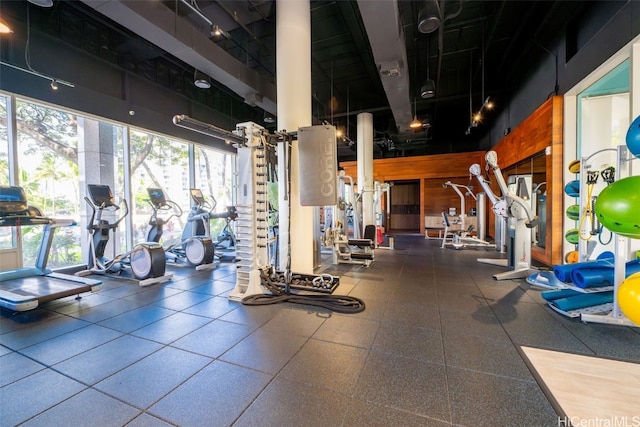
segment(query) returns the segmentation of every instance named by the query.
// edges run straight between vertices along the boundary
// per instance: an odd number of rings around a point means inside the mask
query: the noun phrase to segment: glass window
[[[162,241],[180,238],[189,210],[190,203],[189,184],[189,158],[188,145],[168,138],[139,130],[130,130],[130,139],[131,190],[134,202],[130,204],[133,221],[134,243],[147,241],[148,225],[152,210],[149,201],[147,188],[162,188],[166,198],[178,204],[184,211],[181,217],[174,217],[164,226]]]
[[[8,142],[7,123],[7,103],[8,99],[4,96],[0,96],[0,185],[10,185],[9,174]],[[8,249],[15,246],[15,241],[13,237],[13,227],[0,227],[0,249]]]
[[[64,111],[21,100],[16,100],[16,111],[18,150],[19,182],[26,192],[29,203],[41,209],[46,216],[65,218],[77,218],[79,213],[79,186],[77,132],[77,116]],[[81,234],[80,227],[64,227],[56,231],[47,266],[53,268],[79,264],[81,260],[80,240]],[[42,227],[32,227],[24,226],[22,232],[23,266],[33,265],[42,236]]]
[[[214,198],[216,202],[215,212],[223,212],[229,207],[234,206],[233,193],[233,179],[235,156],[225,152],[214,150],[200,146],[195,146],[195,188],[199,188],[209,199]],[[226,219],[213,219],[211,223],[211,235],[215,241],[217,237],[222,237],[223,230],[227,224]]]

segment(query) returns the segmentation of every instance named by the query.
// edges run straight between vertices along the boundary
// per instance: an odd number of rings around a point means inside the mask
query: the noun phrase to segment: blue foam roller
[[[585,288],[609,286],[613,286],[615,282],[615,274],[613,269],[605,268],[586,268],[575,270],[571,274],[574,285],[581,288]],[[625,272],[625,278],[635,273],[640,272],[640,260],[634,260],[626,263]]]
[[[609,292],[604,292],[581,294],[565,298],[555,300],[549,303],[564,311],[567,311],[581,309],[587,307],[599,305],[613,302],[613,291],[607,291]]]
[[[575,270],[583,268],[593,268],[597,266],[605,268],[613,269],[614,267],[613,259],[602,259],[602,260],[582,262],[578,263],[559,265],[554,266],[553,269],[555,275],[557,279],[563,282],[567,283],[572,281],[571,273]]]
[[[542,298],[548,301],[553,301],[559,299],[565,298],[581,294],[580,292],[569,289],[560,289],[562,290],[543,291],[541,294]]]

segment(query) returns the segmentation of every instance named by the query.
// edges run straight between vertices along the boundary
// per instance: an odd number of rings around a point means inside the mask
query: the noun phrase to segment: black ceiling
[[[420,120],[430,119],[432,127],[413,132],[398,129],[383,87],[357,1],[340,0],[336,1],[311,1],[312,43],[312,92],[314,121],[327,121],[349,132],[349,139],[356,140],[356,115],[360,112],[372,112],[374,119],[377,158],[476,150],[495,117],[507,108],[510,96],[551,50],[569,22],[575,21],[592,3],[578,1],[537,1],[439,0],[443,22],[437,31],[426,35],[417,30],[418,16],[426,1],[397,0],[398,15],[404,35],[410,90],[409,101]],[[53,12],[32,6],[36,24],[70,43],[82,44],[83,49],[213,107],[223,109],[231,103],[243,106],[225,110],[239,121],[260,120],[262,110],[243,104],[242,98],[225,89],[204,94],[192,85],[193,68],[154,46],[152,40],[144,40],[80,2],[64,2],[55,0]],[[226,36],[210,35],[210,40],[275,84],[275,0],[187,0],[170,0],[162,3],[205,32],[210,33],[210,27],[194,12],[195,8],[226,32]],[[478,110],[488,95],[495,104],[495,110],[489,112],[477,127],[471,127],[471,110]],[[427,75],[436,82],[436,97],[422,100],[419,91]],[[347,140],[338,143],[340,160],[355,158],[355,148]],[[543,90],[552,95],[556,89],[556,82],[550,81]],[[47,17],[54,12],[56,18]]]

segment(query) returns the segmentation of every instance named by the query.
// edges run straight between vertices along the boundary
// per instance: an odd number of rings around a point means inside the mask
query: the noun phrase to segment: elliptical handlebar
[[[167,210],[172,210],[171,215],[163,220],[165,223],[175,216],[176,217],[181,217],[183,213],[182,209],[177,203],[170,200],[166,200],[159,204],[153,203],[152,199],[147,199],[147,201],[151,206],[153,211],[152,214],[152,219],[150,223],[155,219],[157,219],[157,212]]]
[[[92,200],[87,196],[83,197],[92,210],[92,214],[90,219],[87,224],[87,229],[94,229],[94,221],[96,218],[96,212],[97,214],[97,220],[100,221],[101,219],[103,210],[113,208],[114,212],[122,208],[118,205],[114,204],[109,204],[103,203],[98,206],[94,204]],[[120,222],[128,215],[129,211],[128,205],[126,199],[122,199],[121,203],[124,207],[122,216],[112,223],[108,224],[108,228],[113,229],[117,228]]]

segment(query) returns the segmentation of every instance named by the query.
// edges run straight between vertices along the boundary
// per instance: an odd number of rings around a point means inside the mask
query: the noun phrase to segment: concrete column
[[[276,56],[277,84],[277,115],[278,119],[277,130],[296,131],[299,127],[310,126],[312,117],[311,104],[311,29],[310,4],[309,0],[277,0],[276,11]],[[312,274],[314,266],[314,242],[312,238],[314,227],[314,207],[300,207],[298,180],[299,176],[297,142],[294,142],[291,154],[291,176],[290,200],[285,200],[286,195],[285,176],[286,160],[284,156],[284,147],[280,146],[278,152],[278,162],[280,229],[280,268],[285,267],[288,253],[288,241],[291,240],[291,269],[297,273]],[[288,218],[289,203],[291,214]]]
[[[374,195],[373,156],[373,117],[371,113],[360,113],[357,117],[357,180],[358,192],[362,194],[362,231],[361,235],[364,236],[364,229],[366,225],[375,225],[375,216],[373,203]]]

